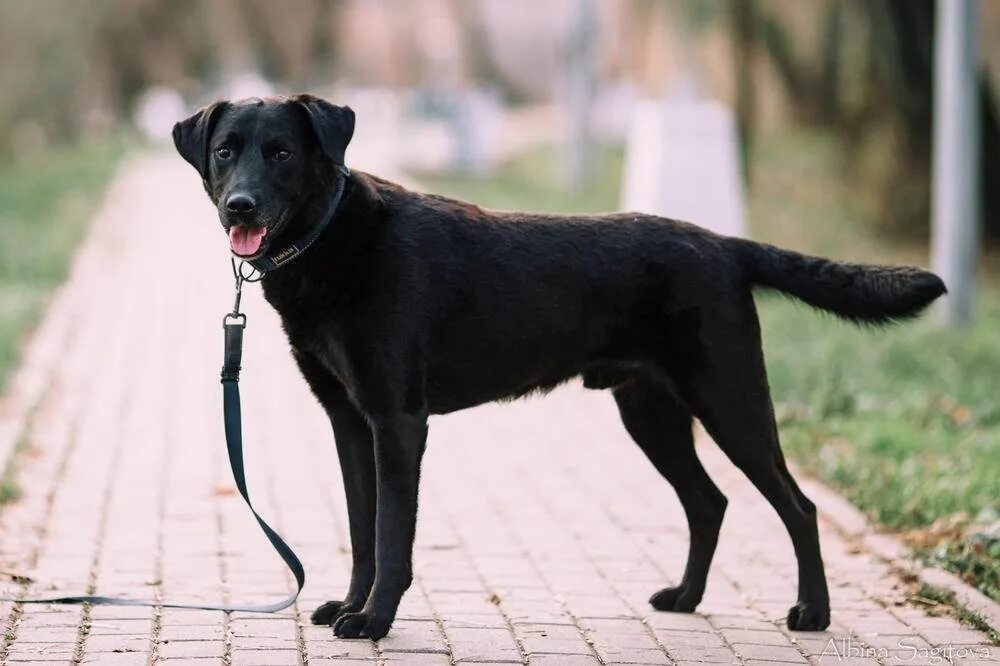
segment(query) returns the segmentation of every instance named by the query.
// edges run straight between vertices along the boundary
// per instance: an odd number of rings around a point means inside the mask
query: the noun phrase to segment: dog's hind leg
[[[788,611],[787,624],[791,630],[823,630],[830,622],[829,597],[821,555],[815,506],[800,490],[788,470],[782,454],[767,382],[758,321],[752,301],[747,294],[747,301],[717,321],[705,321],[702,330],[704,348],[709,350],[687,382],[683,396],[716,443],[756,487],[776,510],[789,533],[798,562],[798,602]]]
[[[662,589],[650,597],[650,603],[658,610],[682,612],[692,612],[702,598],[710,565],[714,554],[727,500],[706,473],[695,453],[691,414],[667,388],[636,380],[619,386],[613,393],[626,429],[660,473],[673,485],[683,506],[689,524],[690,540],[688,557],[682,580],[678,586]]]

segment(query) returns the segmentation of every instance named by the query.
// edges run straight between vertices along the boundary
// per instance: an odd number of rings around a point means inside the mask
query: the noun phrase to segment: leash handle
[[[95,595],[81,595],[30,599],[0,598],[0,601],[22,604],[79,604],[88,603],[94,605],[154,607],[177,609],[212,610],[231,612],[271,613],[285,609],[296,601],[305,584],[304,567],[296,554],[277,532],[258,514],[250,499],[246,481],[243,453],[241,403],[238,383],[241,366],[243,335],[246,324],[246,316],[239,311],[242,283],[245,279],[233,263],[236,276],[236,293],[233,311],[225,315],[223,320],[224,336],[224,356],[221,374],[224,426],[229,461],[236,487],[268,540],[292,573],[296,581],[296,591],[283,600],[270,604],[257,605],[172,603]]]

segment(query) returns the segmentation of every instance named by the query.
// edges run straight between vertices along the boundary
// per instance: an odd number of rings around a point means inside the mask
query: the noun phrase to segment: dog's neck
[[[308,235],[319,226],[329,221],[331,216],[337,216],[349,194],[351,178],[348,171],[336,171],[331,183],[317,189],[295,213],[289,221],[281,235],[274,243],[273,250],[278,250]],[[332,203],[331,196],[335,196],[337,200]],[[336,197],[338,191],[340,196]]]
[[[371,222],[378,220],[377,209],[380,202],[368,175],[354,171],[347,179],[342,196],[332,221],[307,251],[288,264],[267,273],[262,281],[265,298],[281,313],[283,309],[305,300],[313,301],[319,299],[331,303],[347,299],[364,279],[373,241],[378,225]],[[311,199],[290,222],[286,231],[282,236],[290,241],[305,234],[323,222],[323,215],[328,214],[329,192]]]

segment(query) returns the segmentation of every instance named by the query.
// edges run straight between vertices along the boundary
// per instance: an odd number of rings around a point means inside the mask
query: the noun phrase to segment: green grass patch
[[[26,336],[37,323],[54,288],[65,278],[72,253],[79,242],[124,149],[123,141],[117,138],[86,143],[15,162],[0,163],[0,392],[16,362]]]
[[[977,323],[965,330],[942,330],[931,317],[884,329],[861,329],[778,296],[758,296],[768,367],[785,450],[800,468],[834,485],[874,520],[902,534],[920,556],[958,574],[995,599],[1000,599],[1000,396],[1000,292],[987,286],[981,295]],[[887,241],[865,224],[859,206],[840,176],[844,164],[837,143],[830,138],[805,132],[759,137],[752,157],[753,181],[747,198],[753,237],[797,250],[858,261],[927,264],[927,247]],[[560,186],[553,150],[536,150],[513,161],[497,173],[479,178],[424,173],[418,177],[425,189],[470,200],[487,207],[566,213],[602,212],[618,207],[622,151],[606,148],[593,184],[578,194]]]
[[[16,502],[22,495],[22,490],[17,478],[17,471],[21,453],[27,449],[28,444],[25,433],[17,443],[0,476],[0,508],[11,502]]]
[[[981,613],[965,608],[957,601],[955,593],[949,590],[926,584],[922,584],[919,590],[911,596],[911,600],[921,605],[933,604],[946,606],[949,614],[954,615],[962,625],[985,633],[989,641],[995,645],[1000,644],[1000,634],[986,620]],[[932,607],[927,610],[932,615],[938,614]]]
[[[17,501],[21,496],[21,489],[17,482],[15,474],[15,466],[11,463],[0,477],[0,507],[10,502]]]

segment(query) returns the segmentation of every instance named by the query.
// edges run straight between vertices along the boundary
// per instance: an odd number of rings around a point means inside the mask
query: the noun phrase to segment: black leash
[[[224,316],[224,361],[221,373],[223,401],[224,427],[229,460],[234,480],[240,494],[267,538],[295,577],[297,587],[295,592],[282,600],[271,604],[257,605],[176,603],[92,595],[67,596],[31,599],[0,598],[1,601],[23,604],[85,604],[116,606],[135,606],[234,612],[270,613],[285,609],[294,603],[304,586],[305,572],[299,558],[277,532],[268,525],[255,509],[250,499],[245,476],[241,420],[241,404],[238,384],[241,365],[243,333],[246,325],[246,315],[240,311],[242,285],[245,280],[242,261],[238,269],[233,260],[233,267],[236,284],[234,310]]]
[[[83,595],[28,599],[21,599],[0,597],[0,602],[11,602],[21,604],[84,604],[116,606],[131,606],[236,612],[270,613],[282,610],[294,604],[304,586],[306,574],[299,558],[282,538],[256,511],[250,499],[246,483],[243,452],[240,394],[238,384],[241,365],[243,333],[246,325],[246,315],[240,311],[243,282],[258,282],[266,272],[276,269],[301,255],[315,242],[334,219],[343,197],[350,171],[345,165],[336,165],[342,175],[326,212],[318,225],[292,244],[272,255],[236,263],[235,259],[231,259],[235,283],[234,309],[223,317],[224,339],[224,361],[221,373],[223,400],[224,427],[228,454],[233,477],[239,492],[268,540],[295,577],[297,587],[295,592],[283,600],[271,604],[259,605],[174,603],[93,595]]]

